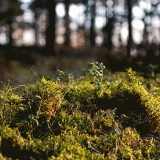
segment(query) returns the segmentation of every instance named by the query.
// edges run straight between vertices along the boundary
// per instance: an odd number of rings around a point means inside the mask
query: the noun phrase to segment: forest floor
[[[68,73],[73,73],[75,77],[79,77],[82,72],[82,71],[86,70],[87,66],[88,66],[87,62],[95,61],[93,60],[95,59],[88,57],[71,57],[63,56],[59,57],[53,56],[38,56],[34,65],[32,64],[27,64],[14,60],[10,60],[8,64],[6,65],[2,57],[0,60],[1,60],[0,65],[0,81],[2,82],[0,85],[0,86],[5,83],[7,83],[8,79],[12,84],[16,85],[25,83],[26,78],[28,83],[32,83],[37,82],[35,81],[43,76],[47,76],[45,75],[51,76],[55,74],[56,74],[57,69],[64,71],[65,71]]]

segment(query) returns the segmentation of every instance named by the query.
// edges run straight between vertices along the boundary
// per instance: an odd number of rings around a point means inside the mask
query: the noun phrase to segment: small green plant
[[[59,70],[57,70],[58,78],[57,76],[57,81],[59,84],[62,80],[62,83],[67,82],[70,84],[74,83],[74,75],[72,73],[68,74],[69,73]]]
[[[100,79],[102,82],[102,79],[104,75],[103,76],[105,67],[103,64],[104,63],[92,62],[88,62],[88,63],[93,66],[89,69],[88,70],[89,73],[93,79],[93,80]]]
[[[150,64],[147,66],[146,67],[146,68],[149,72],[150,76],[153,77],[155,76],[155,69],[156,69],[160,66],[156,65]]]
[[[87,62],[91,65],[93,66],[89,69],[88,70],[90,77],[91,75],[92,83],[96,84],[95,85],[95,87],[96,91],[100,91],[101,89],[101,83],[103,79],[105,66],[104,67],[103,63],[95,62]]]

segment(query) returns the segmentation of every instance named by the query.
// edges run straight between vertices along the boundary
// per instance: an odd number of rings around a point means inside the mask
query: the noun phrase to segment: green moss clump
[[[69,159],[87,159],[97,159],[101,160],[106,159],[110,160],[121,159],[125,160],[128,159],[132,160],[137,159],[158,159],[160,156],[160,104],[158,92],[158,77],[150,79],[144,79],[128,68],[127,72],[115,73],[110,73],[104,74],[105,72],[103,64],[96,62],[91,62],[92,68],[88,69],[84,75],[78,79],[74,79],[72,74],[67,74],[63,71],[59,71],[59,75],[48,80],[44,77],[35,84],[23,85],[16,87],[6,86],[0,94],[0,143],[0,159],[16,159],[20,160],[35,159],[46,159],[50,160]],[[151,81],[152,85],[148,86]]]

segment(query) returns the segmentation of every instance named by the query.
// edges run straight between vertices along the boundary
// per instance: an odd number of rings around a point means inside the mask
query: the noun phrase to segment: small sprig
[[[97,89],[98,91],[102,88],[100,86],[102,81],[105,67],[103,64],[104,63],[92,62],[87,62],[93,66],[89,69],[88,70],[89,74],[91,77],[93,81],[92,83],[94,83],[96,87],[96,91]]]

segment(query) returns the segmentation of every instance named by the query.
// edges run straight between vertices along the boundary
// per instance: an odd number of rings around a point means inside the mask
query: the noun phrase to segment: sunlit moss
[[[72,75],[65,73],[65,75],[52,78],[48,80],[44,77],[35,84],[25,85],[14,87],[9,86],[0,92],[0,124],[1,122],[0,133],[1,150],[0,159],[8,159],[45,159],[54,160],[65,159],[80,159],[84,160],[91,159],[97,159],[101,160],[106,159],[132,159],[158,159],[160,156],[159,148],[160,144],[159,140],[160,136],[160,101],[157,93],[160,89],[158,85],[160,80],[146,79],[141,80],[130,68],[126,72],[105,74],[104,67],[99,67],[100,63],[94,63],[94,67],[85,72],[87,73],[78,79],[74,79]],[[147,84],[151,82],[152,84],[148,89]]]

